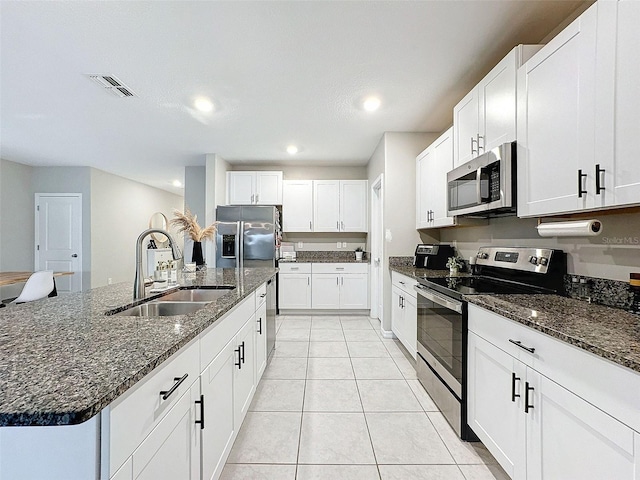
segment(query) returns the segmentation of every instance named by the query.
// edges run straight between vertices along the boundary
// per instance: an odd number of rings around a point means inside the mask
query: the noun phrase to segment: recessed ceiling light
[[[364,100],[363,104],[363,108],[367,111],[372,112],[376,110],[380,107],[381,102],[379,98],[375,97],[369,97]]]
[[[213,104],[208,98],[202,97],[200,97],[195,100],[194,105],[197,110],[207,113],[212,111],[213,109]]]
[[[172,184],[174,187],[178,187],[178,188],[182,187],[182,182],[178,180],[174,180],[173,179]]]
[[[291,155],[295,155],[298,151],[298,147],[294,145],[289,145],[286,150]]]

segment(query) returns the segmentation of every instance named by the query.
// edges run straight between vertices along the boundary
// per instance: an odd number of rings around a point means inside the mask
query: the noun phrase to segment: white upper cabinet
[[[313,231],[318,232],[368,232],[367,211],[367,188],[368,182],[364,180],[314,180],[313,184],[314,198],[314,208]]]
[[[368,182],[365,180],[344,180],[340,182],[340,231],[347,232],[368,232],[367,211],[367,188]]]
[[[285,180],[283,183],[283,232],[313,232],[313,180]]]
[[[417,220],[416,225],[417,229],[442,227],[455,225],[455,217],[447,217],[447,173],[453,169],[453,128],[450,128],[417,157],[416,162],[416,202]]]
[[[597,7],[596,3],[558,35],[518,71],[518,216],[533,216],[573,211],[594,206],[594,189],[588,186],[594,182],[595,82]]]
[[[640,45],[640,2],[633,0],[619,0],[621,1],[598,5],[598,52],[603,52],[598,56],[597,87],[603,90],[596,98],[596,132],[603,137],[596,142],[596,163],[600,177],[594,179],[600,184],[590,186],[595,192],[596,196],[600,195],[605,206],[621,206],[640,203],[640,170],[637,159],[638,127],[640,123],[640,90],[638,86],[640,75],[640,56],[638,52]],[[591,170],[590,175],[596,175],[595,167]]]
[[[535,45],[518,45],[484,77],[482,81],[454,107],[454,129],[453,134],[454,168],[485,152],[494,148],[503,143],[516,141],[516,69],[542,47]]]
[[[640,91],[637,86],[640,69],[640,58],[637,53],[640,43],[640,1],[620,0],[616,2],[598,1],[564,30],[518,71],[518,213],[521,217],[547,215],[602,209],[640,204],[640,174],[635,153],[640,121]]]
[[[318,180],[313,181],[314,197],[314,231],[319,232],[333,232],[340,231],[340,182],[336,180]]]
[[[281,171],[231,171],[227,173],[227,204],[232,205],[282,205],[282,189],[283,175]]]

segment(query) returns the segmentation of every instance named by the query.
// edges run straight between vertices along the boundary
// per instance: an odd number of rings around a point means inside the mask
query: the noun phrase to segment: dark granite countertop
[[[465,295],[464,299],[515,321],[636,371],[640,373],[640,317],[620,309],[588,303],[584,301],[556,295],[495,295]],[[449,270],[433,270],[414,268],[405,257],[396,257],[395,261],[390,264],[389,269],[416,279],[432,277],[449,277]],[[460,273],[459,276],[469,276],[469,273]]]
[[[132,303],[133,284],[127,282],[0,309],[0,426],[23,425],[66,425],[84,422],[98,413],[265,282],[276,274],[276,268],[238,269],[211,269],[179,279],[181,286],[204,286],[229,285],[237,287],[194,314],[168,317],[138,317],[105,315],[107,311]]]
[[[533,295],[520,294],[516,295],[469,295],[464,297],[468,302],[482,307],[556,338],[636,371],[640,373],[640,317],[620,309],[591,304],[580,300],[554,295]]]

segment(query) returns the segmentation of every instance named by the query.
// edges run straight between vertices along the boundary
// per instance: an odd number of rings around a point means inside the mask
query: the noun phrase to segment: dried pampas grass
[[[186,212],[183,213],[176,209],[173,213],[175,218],[170,221],[171,225],[177,227],[179,233],[187,233],[193,241],[200,242],[208,239],[212,239],[216,231],[216,222],[203,229],[197,222],[197,215],[192,214],[187,207]]]

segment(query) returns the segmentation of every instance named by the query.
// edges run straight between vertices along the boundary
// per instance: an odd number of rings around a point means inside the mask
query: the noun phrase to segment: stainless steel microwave
[[[486,216],[514,214],[516,210],[516,143],[512,142],[503,144],[450,171],[447,175],[448,207],[447,212],[449,216]]]

